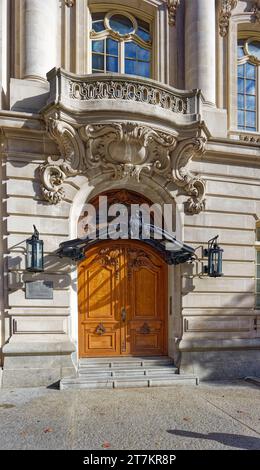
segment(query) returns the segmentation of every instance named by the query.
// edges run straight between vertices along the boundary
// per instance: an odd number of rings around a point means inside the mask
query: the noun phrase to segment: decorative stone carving
[[[180,4],[180,0],[168,0],[168,11],[169,25],[171,26],[175,26],[176,23],[176,19],[177,9]]]
[[[112,178],[117,180],[127,178],[134,178],[140,181],[140,176],[142,172],[163,174],[168,172],[170,168],[170,152],[175,148],[177,141],[175,137],[169,134],[155,130],[149,127],[130,122],[125,123],[105,124],[99,124],[89,125],[81,129],[80,133],[83,139],[87,144],[87,151],[86,156],[88,168],[95,168],[99,167],[106,171],[112,171]]]
[[[220,4],[219,19],[219,31],[221,36],[224,37],[228,34],[229,26],[229,22],[232,12],[232,10],[236,7],[237,3],[237,0],[221,0]]]
[[[117,180],[123,180],[133,178],[139,182],[143,175],[150,176],[154,178],[162,177],[166,183],[174,182],[180,188],[190,196],[185,205],[186,211],[190,214],[196,214],[203,210],[205,205],[205,184],[203,180],[189,171],[189,163],[192,158],[200,156],[205,150],[206,139],[200,135],[200,130],[197,137],[178,141],[175,135],[134,122],[91,124],[76,129],[71,125],[55,118],[48,118],[47,123],[49,135],[57,142],[62,158],[50,156],[45,164],[41,165],[39,169],[43,196],[49,203],[58,204],[65,196],[62,185],[67,177],[83,174],[90,178],[94,178],[102,173],[108,173],[110,178]]]
[[[260,137],[256,135],[245,134],[241,134],[239,137],[240,140],[245,142],[248,143],[259,144],[260,142]]]
[[[134,101],[159,106],[164,109],[168,109],[175,113],[188,114],[188,98],[179,96],[173,92],[164,90],[158,87],[132,81],[123,81],[118,79],[108,80],[100,78],[98,81],[93,81],[83,82],[72,80],[69,81],[69,95],[70,99],[83,101],[108,99]]]
[[[255,0],[253,6],[252,5],[253,18],[254,22],[259,23],[260,23],[260,0]]]
[[[193,139],[188,139],[180,142],[173,156],[173,170],[169,180],[173,180],[177,186],[182,187],[190,197],[185,204],[185,209],[188,214],[199,214],[205,207],[205,190],[206,192],[205,182],[199,177],[191,173],[188,167],[190,162],[193,157],[198,157],[205,152],[206,139],[200,136]]]
[[[65,0],[65,4],[69,7],[73,7],[75,3],[75,0]]]
[[[85,154],[84,146],[76,131],[73,127],[66,123],[56,119],[50,118],[47,122],[47,130],[49,135],[57,142],[60,152],[62,158],[50,156],[45,164],[42,164],[39,168],[39,172],[41,184],[41,189],[44,197],[49,203],[54,204],[61,202],[65,195],[62,185],[66,177],[70,176],[74,176],[85,170],[84,164]]]

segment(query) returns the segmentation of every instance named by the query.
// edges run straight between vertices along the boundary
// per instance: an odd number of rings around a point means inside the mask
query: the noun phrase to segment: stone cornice
[[[232,12],[232,10],[236,7],[237,3],[237,0],[220,0],[219,19],[219,32],[222,37],[223,37],[227,36],[229,28],[229,22]]]

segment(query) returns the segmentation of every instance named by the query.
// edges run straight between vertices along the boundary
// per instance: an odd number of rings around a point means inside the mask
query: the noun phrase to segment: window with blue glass
[[[150,78],[152,72],[151,68],[152,60],[152,39],[150,29],[150,24],[127,13],[123,14],[120,12],[111,12],[107,13],[92,13],[92,29],[91,33],[92,45],[92,73],[106,73],[110,72],[130,74]]]
[[[240,39],[238,42],[238,46],[237,50],[238,56],[237,83],[237,106],[238,112],[237,116],[238,124],[238,129],[247,131],[255,132],[258,130],[257,103],[259,93],[258,88],[258,81],[260,58],[260,41],[252,39]]]

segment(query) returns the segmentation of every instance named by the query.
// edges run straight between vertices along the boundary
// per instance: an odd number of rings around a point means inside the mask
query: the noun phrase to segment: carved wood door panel
[[[159,355],[167,353],[166,329],[167,269],[164,261],[149,248],[138,242],[121,241],[117,242],[108,242],[102,247],[98,246],[88,252],[87,259],[80,264],[78,272],[79,331],[79,349],[80,357],[114,356],[125,355]]]

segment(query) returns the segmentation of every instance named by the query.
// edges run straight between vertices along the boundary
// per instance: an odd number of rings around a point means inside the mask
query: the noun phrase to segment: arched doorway
[[[79,337],[79,357],[129,356],[151,356],[166,355],[168,351],[167,346],[167,284],[168,274],[167,265],[155,249],[140,241],[128,240],[113,241],[101,242],[88,250],[86,259],[79,265],[78,272]]]

